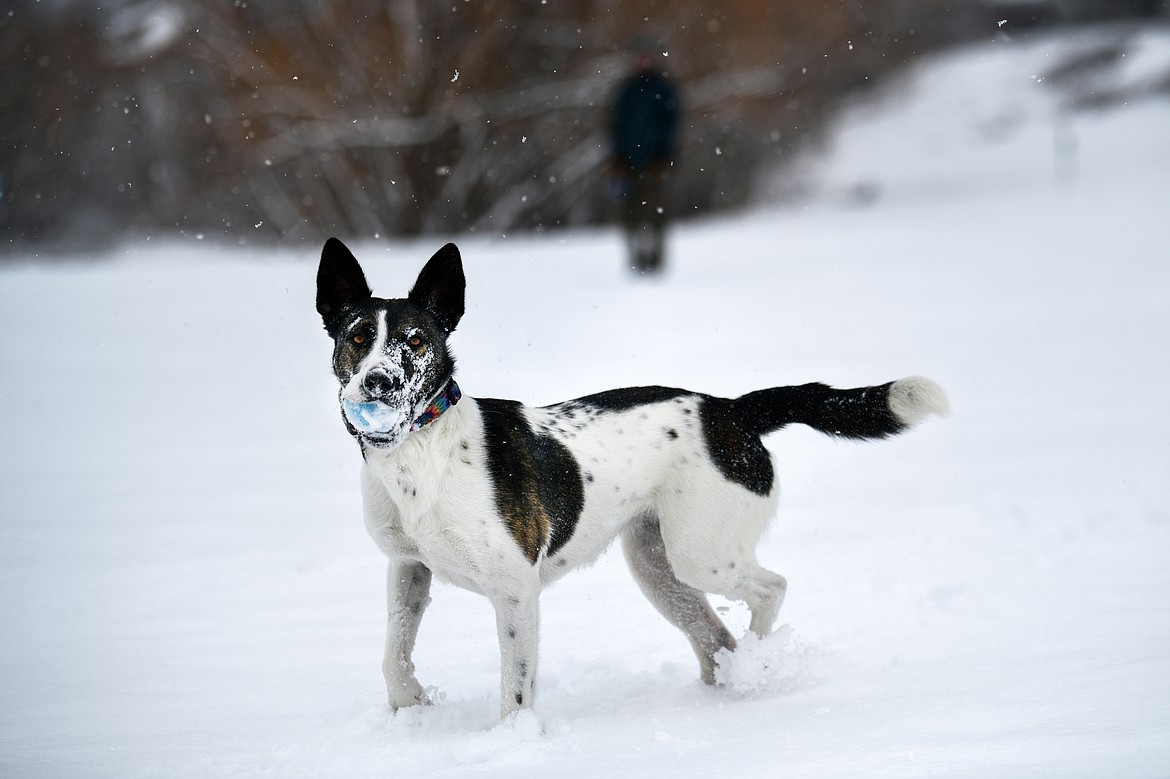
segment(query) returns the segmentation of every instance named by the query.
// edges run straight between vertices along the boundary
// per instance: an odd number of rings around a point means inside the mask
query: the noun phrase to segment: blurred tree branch
[[[0,20],[5,83],[0,154],[0,227],[9,244],[93,244],[137,234],[199,234],[234,242],[317,239],[326,234],[357,235],[532,229],[603,222],[611,215],[604,179],[608,101],[627,64],[626,45],[637,35],[654,40],[684,96],[684,146],[674,175],[673,209],[682,214],[704,214],[747,203],[761,177],[801,146],[812,142],[841,96],[872,82],[920,49],[957,37],[955,23],[944,30],[928,0],[893,0],[879,8],[851,0],[743,2],[716,8],[698,0],[659,4],[646,0],[617,4],[595,0],[509,0],[440,4],[415,0],[286,0],[273,4],[204,0],[112,0],[99,6],[65,0],[55,7],[21,7]]]

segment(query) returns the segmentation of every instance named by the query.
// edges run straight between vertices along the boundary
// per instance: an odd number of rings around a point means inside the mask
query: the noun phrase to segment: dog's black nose
[[[393,378],[383,370],[377,369],[372,369],[365,376],[362,381],[362,388],[373,398],[383,398],[390,395],[399,388],[399,382]]]

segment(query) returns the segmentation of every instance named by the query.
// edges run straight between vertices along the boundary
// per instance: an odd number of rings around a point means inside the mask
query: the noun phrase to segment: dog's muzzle
[[[361,380],[361,386],[363,390],[371,400],[383,401],[391,396],[400,392],[402,388],[402,383],[383,369],[371,368]]]

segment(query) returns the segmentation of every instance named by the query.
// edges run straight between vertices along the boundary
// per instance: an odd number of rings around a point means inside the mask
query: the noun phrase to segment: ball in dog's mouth
[[[371,433],[389,433],[402,427],[404,422],[404,415],[401,410],[378,401],[356,402],[343,397],[341,401],[343,411],[350,424],[360,432]]]

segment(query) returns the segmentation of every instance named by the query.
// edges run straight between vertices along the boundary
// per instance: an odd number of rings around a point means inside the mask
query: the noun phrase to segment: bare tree
[[[0,19],[5,84],[0,122],[0,228],[10,243],[115,240],[134,233],[195,233],[233,242],[316,239],[325,234],[357,235],[526,230],[604,221],[611,214],[604,183],[610,94],[626,66],[626,46],[635,36],[654,40],[683,95],[685,127],[672,204],[680,215],[699,215],[747,203],[758,175],[815,138],[840,95],[865,86],[918,51],[956,34],[925,31],[936,15],[929,0],[897,0],[878,9],[857,0],[739,2],[717,9],[702,1],[612,3],[599,0],[487,0],[477,3],[434,3],[421,0],[284,0],[280,5],[213,0],[121,0],[100,6],[62,0],[55,6],[29,6]]]

